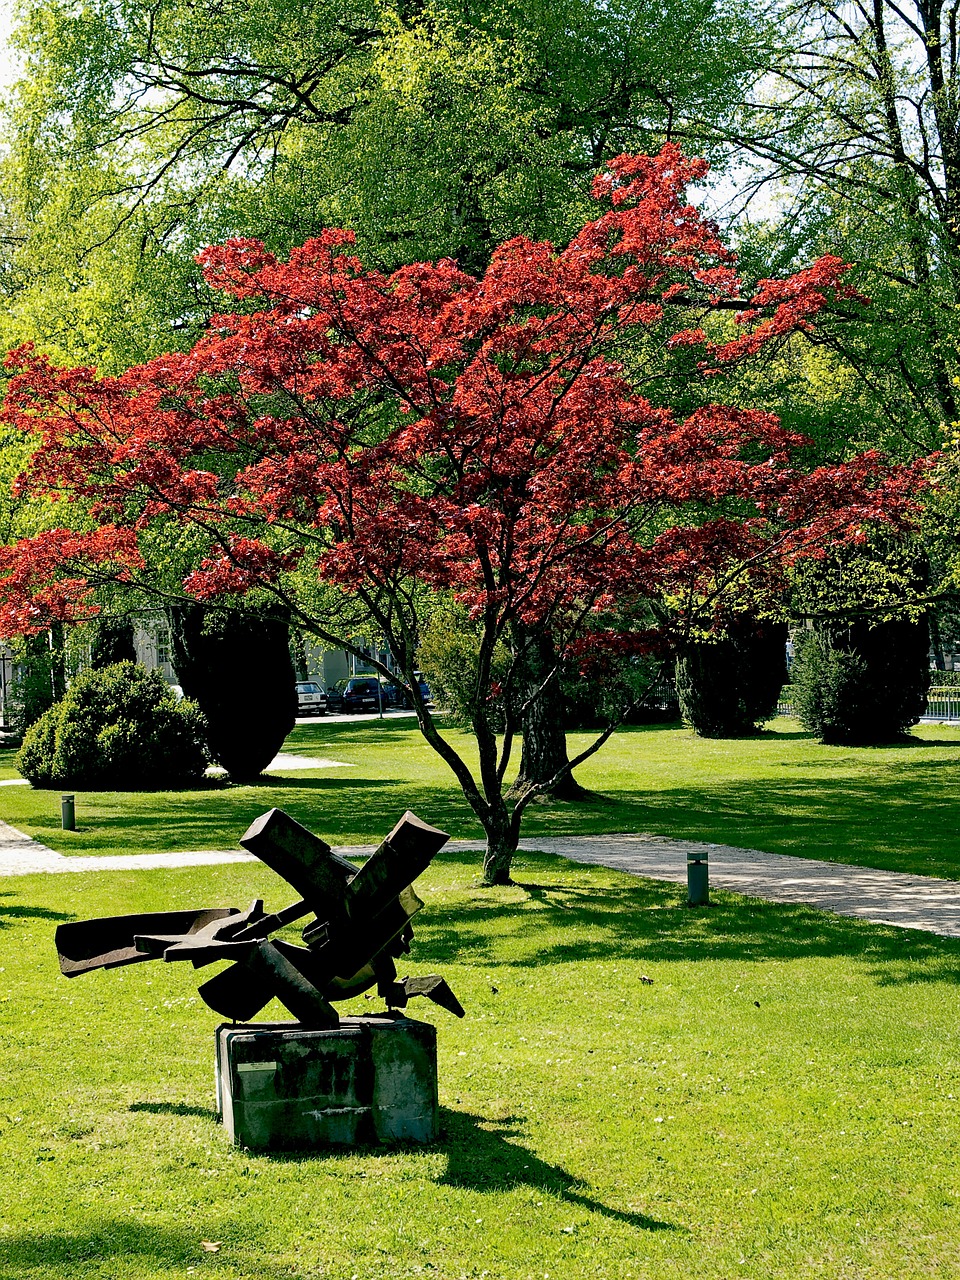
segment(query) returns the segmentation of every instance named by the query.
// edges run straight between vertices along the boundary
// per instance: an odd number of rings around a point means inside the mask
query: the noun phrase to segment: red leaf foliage
[[[136,537],[156,521],[202,529],[208,549],[184,581],[187,591],[202,599],[287,582],[290,569],[310,563],[322,579],[397,611],[411,604],[410,583],[451,590],[475,615],[501,628],[511,619],[562,630],[584,648],[651,646],[657,637],[618,639],[603,620],[638,599],[668,597],[679,610],[716,609],[736,590],[775,593],[791,558],[819,554],[830,541],[859,538],[871,523],[909,521],[919,472],[890,466],[875,454],[807,473],[792,460],[803,443],[769,414],[712,404],[682,417],[644,397],[617,358],[625,338],[650,336],[661,348],[703,347],[702,371],[713,372],[807,326],[830,299],[854,297],[839,259],[826,257],[785,281],[761,281],[740,318],[742,333],[714,344],[699,326],[672,333],[666,320],[678,299],[703,308],[743,295],[733,256],[683,194],[705,165],[668,145],[656,156],[621,156],[595,181],[594,194],[606,207],[563,250],[519,236],[500,246],[480,279],[447,260],[383,274],[359,262],[351,232],[327,231],[280,261],[254,240],[234,240],[199,256],[209,286],[236,300],[239,310],[217,316],[192,351],[159,357],[116,377],[56,368],[27,346],[9,355],[13,378],[2,417],[36,436],[37,446],[24,487],[77,500],[103,524],[90,535],[49,534],[3,551],[0,632],[29,630],[43,617],[81,617],[90,610],[80,561],[126,573],[136,566]]]

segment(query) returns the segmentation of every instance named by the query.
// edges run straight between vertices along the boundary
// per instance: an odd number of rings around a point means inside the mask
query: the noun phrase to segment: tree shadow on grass
[[[287,738],[284,746],[284,750],[302,750],[309,746],[314,749],[329,745],[369,747],[373,745],[397,746],[413,740],[418,744],[423,741],[415,717],[380,720],[374,717],[368,720],[352,722],[324,722],[323,718],[308,725],[298,725]],[[442,730],[446,727],[440,717],[439,726]]]
[[[366,778],[352,778],[331,769],[322,771],[324,776],[298,776],[275,774],[263,774],[250,784],[243,784],[245,789],[284,789],[329,792],[341,792],[344,788],[377,789],[405,786],[403,778],[370,779]]]
[[[800,904],[768,903],[716,891],[712,910],[693,911],[685,906],[686,886],[637,878],[625,883],[615,873],[577,867],[549,854],[521,853],[515,866],[519,879],[512,889],[494,892],[478,889],[463,906],[451,907],[438,898],[417,927],[415,954],[418,964],[458,962],[477,967],[496,965],[518,970],[569,963],[622,960],[684,962],[796,960],[844,956],[864,965],[878,985],[941,981],[960,984],[960,940],[911,929],[900,929],[840,916]],[[446,853],[445,861],[470,864],[470,854]]]
[[[91,794],[120,796],[146,794],[150,795],[175,794],[179,793],[177,787],[171,787],[170,781],[154,784],[145,781],[124,787],[116,786],[108,789],[98,790],[82,784],[63,783],[46,786],[30,786],[31,793],[59,797],[67,788],[80,797]],[[179,790],[203,794],[218,793],[227,789],[230,785],[225,777],[219,776],[195,778],[185,783]]]
[[[500,1192],[523,1186],[529,1186],[557,1197],[565,1202],[639,1229],[652,1231],[684,1229],[672,1223],[661,1221],[644,1214],[609,1206],[587,1194],[585,1186],[562,1168],[542,1160],[517,1140],[524,1122],[521,1117],[511,1116],[494,1120],[441,1107],[441,1147],[448,1156],[447,1170],[439,1180],[440,1184],[484,1192]]]
[[[58,921],[67,921],[75,918],[74,914],[16,903],[0,902],[0,928],[10,928],[16,921],[28,919],[40,919]],[[10,892],[1,892],[0,899],[13,898],[14,894]]]
[[[98,794],[90,798],[103,808],[88,822],[84,822],[81,796],[81,832],[66,843],[61,836],[58,818],[46,813],[20,820],[36,835],[69,855],[98,854],[105,835],[117,852],[177,851],[208,848],[233,849],[251,822],[271,807],[277,806],[333,844],[376,843],[387,834],[407,808],[458,836],[476,830],[461,794],[452,788],[414,787],[400,780],[329,778],[266,778],[249,787],[226,788],[215,796],[201,792],[168,793],[161,797],[162,803],[125,807],[120,797]]]
[[[592,796],[580,805],[529,810],[523,833],[526,840],[542,836],[574,836],[583,832],[653,832],[675,838],[700,840],[873,867],[960,879],[960,798],[946,760],[932,759],[916,750],[920,742],[865,764],[861,755],[857,771],[844,772],[833,754],[814,761],[777,761],[777,777],[700,780],[694,786],[681,776],[676,785],[653,788],[609,788],[603,798]]]

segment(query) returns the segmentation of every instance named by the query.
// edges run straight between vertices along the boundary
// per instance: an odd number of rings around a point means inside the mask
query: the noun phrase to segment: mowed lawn
[[[960,942],[720,894],[708,912],[684,909],[682,890],[540,855],[521,855],[511,888],[480,890],[474,858],[443,854],[419,883],[427,906],[418,919],[410,972],[443,971],[467,1008],[462,1023],[429,1005],[414,1011],[438,1024],[443,1137],[433,1149],[367,1149],[301,1158],[254,1156],[230,1147],[213,1111],[213,1032],[218,1019],[200,1003],[189,966],[149,964],[67,980],[57,973],[52,934],[58,921],[95,914],[247,902],[260,893],[272,907],[290,900],[290,891],[259,865],[10,878],[0,883],[0,989],[4,1070],[0,1075],[0,1280],[163,1280],[191,1276],[223,1280],[582,1280],[587,1276],[619,1280],[914,1280],[960,1276]],[[349,834],[371,834],[391,806],[381,799],[375,812],[353,810]],[[346,795],[379,796],[371,773],[367,788],[340,782]],[[399,798],[403,786],[394,773],[380,783]],[[715,800],[737,789],[716,780]]]
[[[594,795],[585,803],[531,805],[523,827],[525,836],[610,832],[649,832],[957,878],[960,872],[960,728],[920,725],[905,744],[869,749],[833,748],[818,745],[791,720],[780,720],[750,740],[707,741],[679,727],[639,727],[621,731],[577,773]],[[58,793],[0,786],[0,816],[63,853],[126,853],[136,851],[232,848],[251,820],[270,806],[282,807],[334,843],[370,842],[384,835],[406,807],[458,837],[479,837],[479,829],[448,771],[421,738],[412,719],[298,726],[287,741],[286,750],[339,761],[344,767],[275,775],[250,788],[218,784],[179,793],[81,793],[77,798],[78,832],[62,833]],[[0,753],[0,777],[14,777],[13,753]],[[469,742],[456,730],[447,733],[469,755]],[[572,752],[589,739],[573,734]]]

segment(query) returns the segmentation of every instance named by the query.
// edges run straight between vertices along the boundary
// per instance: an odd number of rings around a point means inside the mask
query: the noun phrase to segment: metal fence
[[[929,691],[926,709],[920,720],[931,722],[960,722],[960,688],[932,686]],[[795,716],[795,710],[788,690],[784,690],[777,705],[777,715],[786,716]]]
[[[960,688],[932,686],[929,691],[926,712],[921,718],[928,721],[960,721]]]

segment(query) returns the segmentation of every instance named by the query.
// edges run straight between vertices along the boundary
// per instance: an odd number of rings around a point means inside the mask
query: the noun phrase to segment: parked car
[[[377,712],[381,707],[381,698],[378,679],[369,677],[353,677],[346,679],[342,679],[327,690],[327,710],[338,713]]]
[[[296,687],[299,715],[324,715],[327,710],[327,696],[320,685],[316,682],[305,681],[296,683]]]
[[[382,685],[385,699],[385,705],[398,708],[412,709],[413,703],[411,696],[399,683],[383,681]],[[432,696],[429,686],[420,674],[418,682],[421,694],[426,705],[432,705]]]

